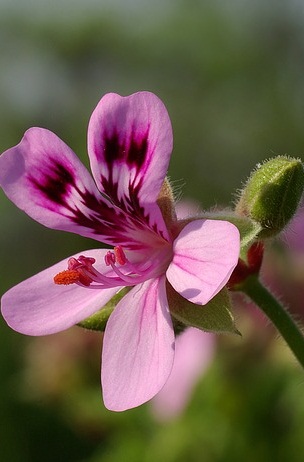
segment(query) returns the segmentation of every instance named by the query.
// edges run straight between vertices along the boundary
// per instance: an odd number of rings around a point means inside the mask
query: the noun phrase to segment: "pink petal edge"
[[[165,385],[159,393],[151,400],[152,411],[157,419],[163,421],[169,420],[177,417],[184,409],[191,397],[192,391],[200,377],[207,369],[214,356],[215,350],[215,335],[201,331],[194,328],[188,328],[176,338],[176,346],[174,364],[170,375]]]

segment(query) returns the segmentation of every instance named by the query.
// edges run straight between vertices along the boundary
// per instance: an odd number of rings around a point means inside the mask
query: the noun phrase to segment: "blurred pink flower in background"
[[[298,210],[298,211],[281,235],[281,239],[289,248],[293,252],[300,252],[304,258],[304,203],[302,203]]]
[[[194,328],[188,328],[176,338],[175,355],[174,364],[170,376],[162,390],[155,396],[151,402],[152,412],[158,420],[169,420],[178,416],[184,409],[190,400],[193,390],[199,379],[204,374],[215,355],[215,346],[216,338],[214,334],[204,332]]]
[[[304,208],[302,204],[297,213],[285,230],[281,233],[280,238],[275,244],[267,249],[262,267],[262,271],[261,275],[262,279],[270,288],[286,305],[290,312],[297,316],[304,323]]]
[[[187,198],[181,200],[176,202],[175,207],[176,214],[178,219],[186,219],[192,217],[199,216],[200,212],[201,214],[201,209],[199,204],[197,201]]]

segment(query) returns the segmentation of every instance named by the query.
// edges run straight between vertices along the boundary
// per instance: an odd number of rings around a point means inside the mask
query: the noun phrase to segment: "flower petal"
[[[68,258],[24,281],[12,288],[3,295],[1,302],[1,312],[8,325],[15,330],[24,334],[37,336],[50,334],[64,330],[78,323],[97,311],[109,301],[118,291],[119,287],[104,289],[93,289],[81,287],[75,284],[69,285],[56,285],[53,280],[54,276],[60,272],[67,269]],[[99,263],[94,266],[101,271],[104,265],[103,258],[107,250],[88,250],[82,254],[95,258]]]
[[[224,287],[238,261],[240,246],[239,230],[229,222],[217,220],[195,220],[185,226],[173,244],[173,250],[174,254],[173,259],[167,270],[167,278],[175,290],[191,302],[204,305]]]
[[[92,200],[100,195],[90,175],[74,153],[64,142],[53,133],[48,130],[39,128],[32,128],[27,131],[19,144],[5,152],[0,158],[0,183],[6,194],[16,205],[30,216],[47,227],[69,231],[96,238],[91,227],[87,227],[84,219],[82,223],[81,214],[89,218],[91,211],[90,204],[86,205],[86,196]]]
[[[114,205],[99,192],[91,176],[72,150],[59,138],[53,133],[45,129],[33,128],[27,131],[19,144],[5,152],[0,158],[0,184],[9,198],[21,209],[40,223],[48,227],[72,232],[104,242],[110,245],[122,245],[131,249],[138,247],[138,241],[149,243],[155,239],[155,233],[148,229],[147,224],[142,224],[131,217],[127,217],[125,212]]]
[[[119,303],[109,318],[104,336],[102,362],[102,379],[103,397],[105,405],[109,410],[121,411],[138,406],[152,398],[162,387],[166,381],[171,371],[174,355],[174,334],[165,291],[165,277],[153,279],[133,288]]]
[[[215,336],[209,333],[203,332],[198,329],[188,328],[176,338],[174,364],[170,376],[162,390],[157,394],[151,402],[153,412],[158,419],[165,421],[173,418],[182,412],[191,397],[191,392],[199,378],[205,371],[209,365],[215,353]]]
[[[130,215],[135,215],[141,220],[148,223],[150,228],[155,229],[168,240],[167,230],[160,211],[156,201],[167,171],[173,144],[172,128],[167,111],[160,99],[150,92],[140,92],[126,97],[111,93],[103,97],[92,114],[89,124],[88,135],[88,150],[91,162],[92,171],[96,182],[101,191],[108,195],[115,204]]]

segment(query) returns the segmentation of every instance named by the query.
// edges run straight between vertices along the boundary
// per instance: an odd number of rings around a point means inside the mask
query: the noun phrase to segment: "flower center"
[[[113,251],[109,251],[105,254],[104,259],[105,266],[109,268],[103,273],[97,270],[94,265],[96,262],[95,258],[87,257],[82,255],[77,258],[72,257],[68,261],[68,269],[60,272],[54,276],[54,283],[58,285],[65,285],[76,284],[84,287],[95,288],[108,288],[118,286],[132,286],[140,283],[162,272],[161,270],[164,266],[161,262],[160,258],[153,258],[135,265],[130,262],[127,257],[121,246],[115,246]],[[117,266],[124,267],[123,271]]]

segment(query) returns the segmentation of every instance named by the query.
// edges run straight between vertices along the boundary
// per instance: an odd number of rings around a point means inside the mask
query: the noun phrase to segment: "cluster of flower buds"
[[[239,218],[243,217],[249,219],[251,223],[253,231],[245,244],[238,263],[231,277],[228,285],[231,290],[238,290],[241,284],[250,276],[258,274],[261,267],[264,250],[265,240],[275,237],[285,228],[296,213],[302,197],[304,186],[304,174],[303,165],[300,159],[291,158],[286,156],[279,156],[269,160],[262,164],[258,164],[256,168],[252,173],[240,194],[235,209],[235,213]]]

